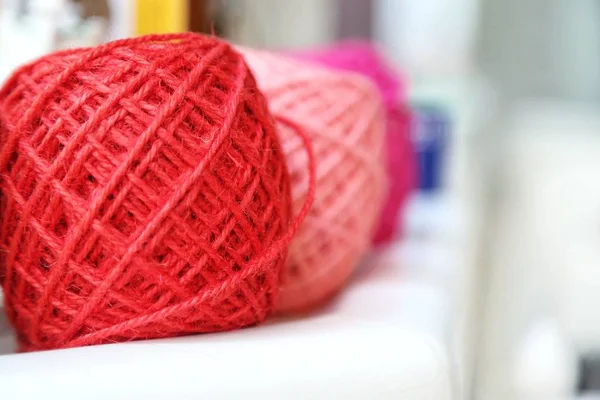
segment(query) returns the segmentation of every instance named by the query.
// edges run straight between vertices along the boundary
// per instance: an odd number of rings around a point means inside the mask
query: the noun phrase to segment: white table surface
[[[348,290],[318,314],[298,320],[274,321],[262,326],[233,332],[22,354],[11,354],[13,339],[7,326],[0,325],[0,357],[0,391],[2,398],[87,399],[145,398],[168,399],[228,399],[247,398],[276,399],[311,398],[441,400],[452,398],[453,373],[445,340],[449,307],[448,291],[441,284],[443,274],[435,249],[417,241],[408,241],[383,250],[367,262]]]
[[[475,266],[478,231],[479,199],[469,200],[470,186],[462,182],[468,165],[464,162],[468,132],[475,126],[458,108],[455,114],[459,126],[451,171],[449,201],[416,202],[418,211],[411,214],[411,234],[403,243],[399,243],[373,257],[349,288],[326,309],[310,318],[292,321],[273,321],[266,325],[236,332],[27,354],[11,355],[13,338],[0,319],[0,394],[7,398],[82,399],[133,398],[182,399],[203,397],[212,399],[255,398],[270,399],[291,398],[441,400],[468,397],[471,379],[474,333],[473,305],[478,304],[474,296],[477,280]]]

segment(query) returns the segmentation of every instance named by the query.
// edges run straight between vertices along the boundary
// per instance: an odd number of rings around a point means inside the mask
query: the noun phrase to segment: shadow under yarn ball
[[[267,98],[270,110],[276,119],[285,118],[297,123],[311,140],[315,161],[316,180],[313,206],[300,227],[290,246],[285,278],[277,304],[277,311],[284,313],[306,312],[321,305],[343,288],[365,254],[369,250],[382,208],[386,189],[385,160],[383,150],[385,131],[385,121],[381,97],[370,81],[357,74],[331,70],[273,53],[243,49],[242,53],[255,76],[259,87]],[[292,193],[295,209],[302,205],[309,189],[306,152],[302,151],[301,141],[285,126],[276,124],[291,175]]]
[[[266,103],[242,57],[224,41],[193,34],[142,37],[114,42],[96,48],[71,50],[48,55],[16,71],[0,91],[0,113],[3,117],[0,163],[1,185],[0,277],[5,291],[5,308],[23,351],[66,347],[234,329],[263,321],[273,308],[280,281],[290,226],[291,204],[289,175]]]

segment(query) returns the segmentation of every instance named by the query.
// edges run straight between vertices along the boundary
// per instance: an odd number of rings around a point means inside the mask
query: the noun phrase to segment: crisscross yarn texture
[[[290,227],[291,202],[289,174],[266,102],[240,54],[218,39],[192,34],[143,37],[114,42],[99,47],[60,52],[42,58],[16,71],[0,92],[0,112],[2,116],[0,166],[2,196],[1,201],[0,274],[5,292],[6,311],[17,332],[22,350],[37,350],[234,329],[263,321],[272,310],[279,287]]]
[[[272,53],[244,49],[243,53],[269,103],[270,110],[275,117],[285,117],[299,124],[311,139],[316,162],[316,183],[313,207],[302,224],[290,247],[286,276],[276,308],[281,312],[304,312],[321,305],[344,286],[370,245],[379,216],[386,187],[383,151],[385,122],[381,98],[372,83],[359,75],[330,70]],[[308,190],[307,160],[300,141],[284,126],[278,124],[278,131],[287,160],[292,182],[292,196],[296,210],[303,202]]]
[[[411,112],[406,104],[405,91],[405,83],[402,78],[376,46],[368,42],[356,40],[351,40],[338,43],[332,46],[321,49],[295,54],[297,57],[337,69],[357,72],[370,79],[376,84],[382,97],[386,113],[387,127],[385,146],[387,164],[386,166],[389,179],[389,190],[374,239],[375,243],[384,243],[390,240],[398,233],[400,214],[409,195],[416,183],[416,158],[411,137]]]

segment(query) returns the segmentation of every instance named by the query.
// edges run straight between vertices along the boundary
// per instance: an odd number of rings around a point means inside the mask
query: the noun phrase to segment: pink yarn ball
[[[278,299],[277,309],[281,312],[307,311],[323,303],[342,288],[368,250],[381,212],[386,187],[385,166],[383,160],[383,143],[385,132],[385,119],[380,95],[372,83],[358,74],[336,71],[292,58],[265,52],[242,50],[247,62],[254,74],[259,88],[266,96],[270,111],[277,121],[288,120],[298,125],[311,138],[316,164],[316,182],[312,209],[300,227],[290,246],[285,280]],[[296,209],[303,204],[308,188],[308,173],[306,153],[296,135],[284,124],[278,123],[278,131],[292,181],[292,196]]]
[[[295,56],[301,59],[321,64],[327,67],[359,73],[369,78],[377,85],[386,109],[387,122],[386,145],[387,169],[390,185],[389,191],[374,239],[374,243],[383,243],[392,239],[398,228],[398,217],[409,194],[416,185],[416,169],[414,151],[410,135],[411,116],[409,108],[405,103],[405,92],[406,88],[402,78],[373,44],[363,41],[348,41],[339,43],[330,47],[302,53],[296,53]]]

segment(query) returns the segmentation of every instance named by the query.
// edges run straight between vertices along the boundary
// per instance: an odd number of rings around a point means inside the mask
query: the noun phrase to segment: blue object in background
[[[434,105],[413,104],[413,125],[412,129],[418,168],[418,187],[420,191],[430,193],[441,189],[444,173],[445,157],[450,135],[451,123],[447,113],[442,107]]]

